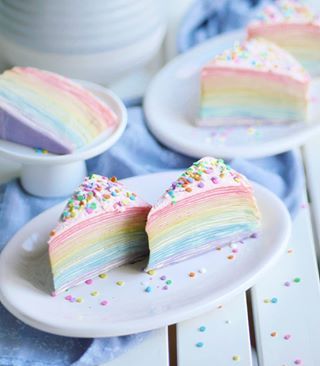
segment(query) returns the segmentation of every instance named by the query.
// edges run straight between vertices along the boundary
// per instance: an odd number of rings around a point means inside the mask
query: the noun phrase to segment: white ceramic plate
[[[121,100],[111,91],[99,85],[90,82],[77,80],[77,82],[88,89],[110,107],[116,114],[119,120],[119,123],[115,130],[110,133],[110,130],[103,133],[96,139],[92,143],[87,145],[82,148],[77,150],[70,154],[63,155],[47,154],[39,154],[34,149],[18,144],[0,139],[0,154],[12,160],[14,160],[22,164],[53,165],[65,164],[88,159],[97,155],[105,151],[118,141],[125,129],[127,122],[127,112],[125,107]]]
[[[152,133],[164,144],[177,151],[190,156],[198,158],[208,155],[229,159],[237,157],[250,158],[256,158],[276,154],[289,150],[302,144],[310,137],[320,132],[320,81],[313,81],[311,91],[310,115],[308,123],[304,122],[283,126],[254,126],[227,128],[200,128],[195,126],[194,122],[197,116],[199,105],[199,77],[201,67],[211,59],[216,54],[233,45],[237,41],[244,38],[244,33],[237,31],[216,37],[176,58],[162,69],[156,76],[151,83],[146,94],[144,106],[147,122]]]
[[[252,286],[263,273],[275,263],[285,248],[291,231],[291,223],[289,215],[282,202],[274,194],[254,183],[255,192],[262,215],[262,229],[259,237],[238,245],[238,253],[234,254],[229,246],[181,263],[159,270],[152,276],[142,272],[145,263],[141,262],[124,266],[110,272],[107,279],[95,278],[91,285],[83,284],[53,298],[49,293],[51,277],[47,254],[46,240],[49,232],[55,224],[63,208],[64,202],[46,211],[31,221],[12,238],[0,255],[0,299],[6,308],[18,318],[32,326],[48,332],[67,336],[88,337],[97,337],[123,335],[161,327],[196,316],[211,309]],[[177,171],[173,171],[131,178],[124,181],[128,186],[150,202],[154,202],[168,185],[172,181],[177,177]],[[84,302],[69,302],[64,297],[68,295],[77,298],[81,297]],[[159,278],[166,275],[166,280],[172,280],[172,285]],[[150,293],[144,292],[147,285],[153,289]],[[90,296],[92,291],[99,291],[99,296]],[[110,302],[105,307],[99,303],[104,300]],[[116,285],[116,281],[125,281],[123,286]],[[199,273],[200,268],[206,268],[207,273]],[[189,277],[189,272],[196,272],[196,277]],[[226,258],[231,255],[236,255],[233,260]]]

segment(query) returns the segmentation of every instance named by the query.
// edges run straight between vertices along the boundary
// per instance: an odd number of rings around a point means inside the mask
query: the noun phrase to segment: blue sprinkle
[[[205,345],[204,344],[203,342],[197,342],[196,345],[196,347],[201,348]]]
[[[206,327],[204,326],[200,326],[199,329],[200,332],[204,332],[206,329]]]
[[[271,299],[272,304],[273,303],[277,303],[278,301],[278,299],[274,297],[274,298]]]
[[[116,196],[118,195],[114,192],[112,192],[111,194],[112,196]]]
[[[149,286],[145,288],[145,292],[150,293],[152,290],[153,289]]]

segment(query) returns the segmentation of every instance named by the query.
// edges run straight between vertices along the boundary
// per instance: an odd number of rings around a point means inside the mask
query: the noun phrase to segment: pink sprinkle
[[[218,184],[219,181],[218,178],[214,177],[212,177],[211,180],[214,184]]]
[[[72,297],[71,295],[67,295],[65,298],[65,300],[69,301],[73,298]]]
[[[302,360],[300,359],[296,359],[294,362],[295,365],[301,365],[302,364]]]
[[[93,282],[93,280],[91,279],[89,279],[84,282],[88,285],[91,285]]]
[[[232,253],[238,253],[238,249],[234,248],[233,250],[232,248]]]
[[[100,305],[104,306],[108,304],[108,301],[106,300],[104,300],[100,302]]]
[[[89,214],[90,214],[94,211],[90,208],[86,208],[86,212]]]
[[[290,334],[286,334],[283,338],[286,340],[288,340],[292,337],[291,336]]]

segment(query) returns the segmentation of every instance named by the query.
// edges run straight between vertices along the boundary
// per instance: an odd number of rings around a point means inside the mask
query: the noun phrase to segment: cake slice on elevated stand
[[[124,186],[114,178],[109,179],[95,174],[85,179],[69,200],[56,227],[52,232],[48,243],[49,247],[49,256],[52,270],[55,295],[86,280],[124,264],[131,263],[140,259],[148,253],[147,237],[145,231],[146,218],[151,206]]]
[[[148,234],[150,254],[147,270],[160,268],[207,252],[219,247],[251,237],[256,235],[260,225],[260,216],[252,188],[246,178],[229,167],[221,160],[205,157],[192,165],[175,181],[152,208],[149,214],[146,229]]]

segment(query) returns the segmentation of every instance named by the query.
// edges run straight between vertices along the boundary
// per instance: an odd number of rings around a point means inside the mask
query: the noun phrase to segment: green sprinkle
[[[171,285],[172,283],[172,279],[171,281],[170,279],[166,281],[167,286],[168,285]]]
[[[296,278],[295,277],[293,281],[296,283],[300,283],[301,282],[301,278],[297,277]]]

